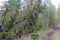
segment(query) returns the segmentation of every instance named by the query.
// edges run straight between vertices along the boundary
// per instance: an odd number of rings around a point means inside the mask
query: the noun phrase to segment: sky
[[[60,0],[51,0],[52,2],[55,6],[57,8],[60,1]],[[5,5],[3,3],[8,0],[0,0],[0,6]]]
[[[6,1],[9,1],[7,0],[0,0],[0,6],[3,6]]]
[[[60,0],[51,0],[52,2],[55,6],[57,8],[60,3]]]

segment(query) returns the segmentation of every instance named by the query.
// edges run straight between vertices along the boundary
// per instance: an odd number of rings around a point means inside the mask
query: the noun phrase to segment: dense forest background
[[[22,3],[22,0],[9,0],[3,4],[5,5],[1,7],[0,6],[1,11],[0,9],[0,39],[12,38],[13,39],[19,37],[20,39],[22,35],[27,35],[28,34],[35,33],[40,30],[45,29],[52,28],[53,29],[57,27],[59,27],[59,25],[60,21],[59,23],[60,18],[59,20],[60,14],[60,5],[56,10],[55,6],[51,3],[51,0],[24,0]],[[57,12],[57,10],[58,10],[58,11]],[[57,13],[58,13],[58,14],[57,15]]]

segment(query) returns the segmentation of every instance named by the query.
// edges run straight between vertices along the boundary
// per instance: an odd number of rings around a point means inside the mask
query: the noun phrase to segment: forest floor
[[[39,31],[36,33],[34,34],[38,34],[38,39],[36,40],[60,40],[60,29],[58,28],[53,29],[49,28],[45,29],[43,29]],[[17,40],[31,40],[31,34],[27,36],[25,35],[26,36],[22,36],[22,38]],[[15,40],[16,40],[16,39],[15,38]]]
[[[39,33],[40,36],[38,40],[60,40],[60,28],[56,28],[52,29],[49,28],[44,30],[42,32],[42,29]]]

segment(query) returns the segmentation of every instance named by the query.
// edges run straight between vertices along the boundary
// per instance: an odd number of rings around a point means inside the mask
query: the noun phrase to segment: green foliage
[[[31,36],[31,40],[38,40],[39,36],[40,35],[36,34],[32,33]]]
[[[7,3],[5,7],[6,7],[6,10],[3,11],[4,12],[2,16],[2,25],[1,25],[3,29],[3,32],[8,32],[5,34],[4,35],[8,35],[6,37],[11,37],[11,38],[14,38],[18,36],[21,37],[21,35],[23,35],[23,34],[28,34],[33,32],[36,32],[42,28],[45,27],[46,24],[47,24],[47,21],[46,20],[48,20],[48,18],[47,18],[48,16],[46,16],[48,14],[48,9],[49,9],[49,7],[53,8],[51,6],[47,6],[47,4],[44,3],[43,5],[43,3],[42,0],[34,0],[34,1],[31,1],[32,4],[31,7],[29,5],[26,5],[25,8],[23,8],[23,11],[21,7],[21,0],[9,0],[7,5]],[[49,16],[49,20],[51,20],[49,21],[49,24],[50,22],[53,23],[52,19],[53,20],[52,16],[53,17],[53,14],[52,13],[55,13],[53,11],[51,11],[53,9],[49,10],[49,14],[50,16]],[[35,40],[35,38],[39,38],[37,37],[38,35],[35,35],[35,34],[34,35],[32,34],[33,39]],[[44,1],[47,2],[47,0]],[[34,3],[36,3],[34,4]],[[3,35],[3,34],[2,34]]]
[[[0,39],[1,39],[3,35],[2,34],[1,32],[0,34]]]

